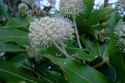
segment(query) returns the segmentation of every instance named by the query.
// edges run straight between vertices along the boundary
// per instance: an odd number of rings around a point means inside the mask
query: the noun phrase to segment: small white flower
[[[55,41],[57,43],[64,42],[62,41],[73,39],[74,37],[73,35],[74,31],[72,22],[66,19],[62,18],[53,18],[45,17],[43,18],[39,19],[41,20],[36,19],[32,22],[31,23],[29,27],[29,31],[30,31],[29,35],[30,45],[31,43],[31,48],[34,48],[38,50],[40,46],[41,47],[48,47],[52,45],[52,44],[51,40]]]
[[[123,23],[118,27],[117,26],[115,33],[114,31],[115,35],[118,37],[118,41],[117,44],[124,53],[125,51],[125,22],[121,22]]]
[[[75,16],[81,14],[79,13],[84,13],[86,11],[86,7],[84,3],[83,4],[83,0],[60,0],[59,7],[60,7],[60,11],[62,14],[70,16],[70,15],[74,15]]]
[[[124,10],[125,12],[125,0],[119,0],[116,4],[116,8],[117,12],[119,12],[121,16],[124,16],[125,15]]]

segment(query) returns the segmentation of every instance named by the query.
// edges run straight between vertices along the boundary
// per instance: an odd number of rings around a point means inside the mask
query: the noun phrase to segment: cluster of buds
[[[75,37],[73,35],[74,31],[72,22],[67,19],[66,19],[62,17],[54,18],[45,17],[43,18],[39,19],[41,20],[36,19],[32,22],[31,23],[29,27],[29,31],[30,31],[29,35],[30,45],[31,43],[31,48],[33,48],[33,50],[38,51],[40,47],[46,48],[50,46],[52,46],[53,42],[52,44],[53,41],[58,44],[60,43],[64,43],[62,42],[66,40],[71,40]]]
[[[19,12],[21,16],[26,16],[27,14],[28,9],[29,10],[28,6],[24,3],[20,3],[18,7]]]
[[[115,34],[118,38],[118,40],[117,44],[120,48],[122,51],[123,52],[125,52],[125,22],[121,22],[123,23],[118,27],[116,29]]]
[[[18,10],[21,17],[25,17],[34,15],[39,16],[41,15],[41,10],[39,4],[41,3],[37,4],[38,2],[38,0],[34,1],[36,0],[20,0],[23,2],[18,5]]]
[[[21,17],[31,16],[32,15],[32,11],[33,10],[29,9],[28,5],[24,3],[20,3],[18,6],[18,10]]]
[[[60,12],[65,15],[71,16],[72,15],[76,16],[80,14],[80,13],[84,13],[85,12],[87,8],[83,1],[84,0],[60,0],[59,6],[60,8]]]

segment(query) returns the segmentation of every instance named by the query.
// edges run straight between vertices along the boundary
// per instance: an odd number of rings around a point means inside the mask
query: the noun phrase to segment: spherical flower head
[[[86,7],[83,1],[84,0],[60,0],[59,6],[60,8],[60,12],[65,15],[71,16],[72,15],[76,16],[80,14],[80,13],[84,13],[86,11]]]
[[[24,11],[25,12],[29,9],[27,5],[24,3],[20,3],[18,7],[19,12],[20,11]]]
[[[41,47],[48,47],[52,45],[52,44],[51,40],[55,41],[57,43],[61,42],[65,40],[73,39],[74,36],[73,35],[74,31],[72,22],[66,19],[62,18],[53,18],[46,17],[42,18],[40,20],[36,19],[32,22],[31,23],[29,29],[30,33],[29,34],[29,38],[31,45],[31,47],[37,49],[38,51],[39,47],[43,46]]]
[[[59,29],[58,27],[58,34],[57,32],[58,36],[58,41],[65,40],[72,40],[74,37],[74,35],[71,35],[74,33],[74,29],[72,27],[74,26],[72,22],[69,20],[62,17],[58,17],[56,18],[56,22],[59,28],[60,27]]]
[[[122,51],[123,52],[125,52],[125,22],[121,22],[123,23],[118,27],[116,29],[115,34],[118,38],[118,40],[117,44],[120,48]]]
[[[31,16],[32,14],[32,12],[29,8],[25,3],[21,3],[18,5],[18,9],[21,16]]]

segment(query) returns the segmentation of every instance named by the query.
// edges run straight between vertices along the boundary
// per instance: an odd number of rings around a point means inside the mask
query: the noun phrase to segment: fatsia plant
[[[34,0],[22,0],[18,5],[19,7],[16,13],[13,15],[14,12],[10,11],[7,4],[0,2],[0,61],[0,83],[125,83],[124,74],[124,63],[125,65],[124,58],[124,30],[125,26],[119,13],[115,9],[107,7],[102,8],[98,9],[94,9],[94,0],[61,0],[59,4],[60,6],[60,11],[57,11],[53,14],[49,14],[46,8],[54,7],[53,5],[55,0],[49,0],[51,6],[46,7],[42,10],[36,11],[38,7],[35,6],[36,9],[32,9],[35,7],[32,7]],[[26,12],[21,12],[24,6],[25,11],[31,11],[30,14]],[[27,2],[31,1],[32,3]]]

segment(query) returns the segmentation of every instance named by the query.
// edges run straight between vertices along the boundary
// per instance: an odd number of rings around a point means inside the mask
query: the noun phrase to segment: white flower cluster
[[[85,12],[87,8],[84,3],[83,0],[60,0],[59,6],[60,8],[60,12],[65,15],[69,15],[67,16],[74,15],[75,16],[81,14],[79,13],[84,13]]]
[[[63,42],[64,40],[68,40],[73,39],[74,36],[73,35],[74,31],[72,22],[67,19],[61,18],[53,18],[45,17],[43,18],[39,19],[41,20],[35,19],[35,21],[33,22],[31,22],[29,29],[30,33],[29,34],[29,38],[31,45],[31,47],[36,49],[37,51],[41,46],[44,47],[48,47],[52,45],[51,39],[52,40],[57,43]]]
[[[125,0],[120,0],[116,3],[116,8],[117,12],[118,12],[122,15],[120,16],[124,16],[125,14]]]
[[[123,52],[125,52],[125,22],[124,22],[117,28],[116,29],[115,33],[118,38],[118,43],[117,44],[120,48],[122,51]]]

